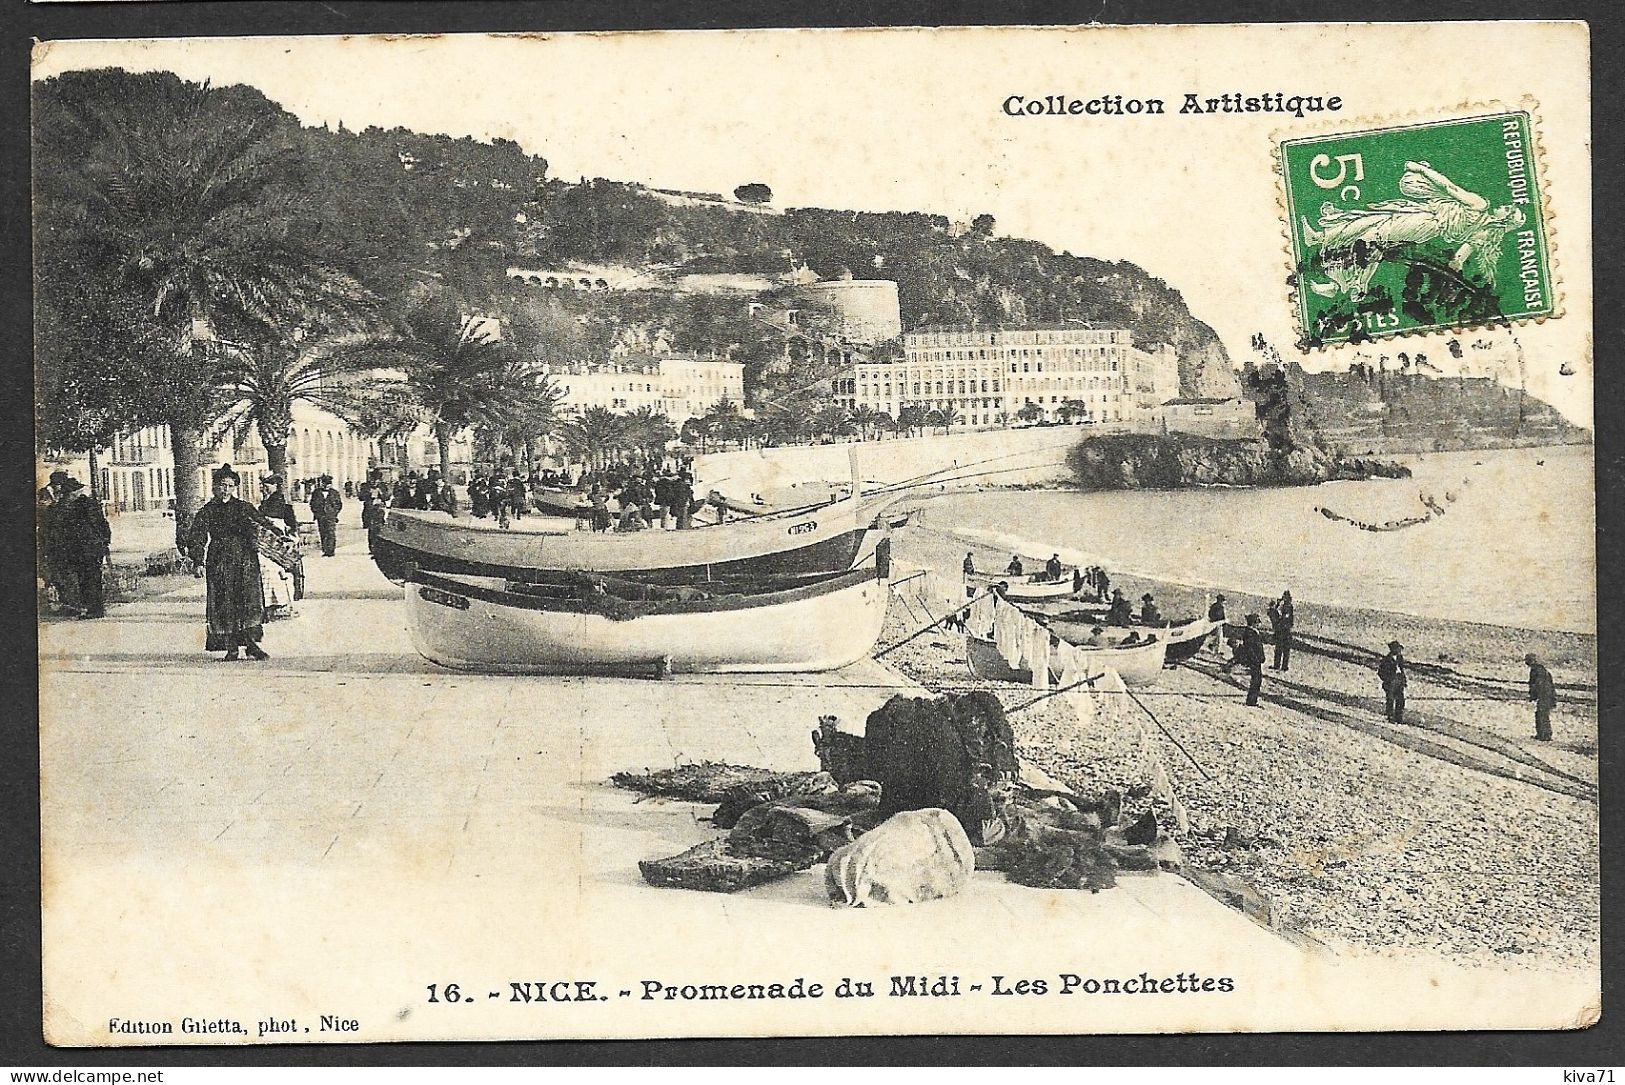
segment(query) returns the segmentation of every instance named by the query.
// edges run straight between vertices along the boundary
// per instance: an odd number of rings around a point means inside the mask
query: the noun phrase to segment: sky
[[[1350,347],[1299,353],[1286,279],[1289,264],[1273,154],[1280,138],[1516,108],[1535,112],[1561,309],[1543,323],[1469,335],[1521,348],[1528,388],[1583,425],[1592,424],[1592,373],[1588,41],[1580,24],[1458,23],[1332,26],[819,30],[369,38],[328,37],[59,42],[35,47],[35,79],[89,66],[170,70],[188,79],[253,85],[309,125],[401,126],[423,132],[509,138],[548,160],[555,178],[601,177],[719,193],[753,180],[770,184],[776,205],[934,212],[958,219],[992,213],[999,234],[1037,239],[1059,251],[1135,263],[1180,291],[1195,317],[1214,327],[1237,364],[1259,330],[1287,357],[1313,369],[1346,367],[1356,354]],[[1049,96],[1163,98],[1164,116],[1009,117],[1000,108],[1010,95]],[[1277,93],[1342,98],[1338,113],[1177,115],[1185,95]],[[1448,369],[1444,335],[1389,341],[1381,351],[1420,350]]]

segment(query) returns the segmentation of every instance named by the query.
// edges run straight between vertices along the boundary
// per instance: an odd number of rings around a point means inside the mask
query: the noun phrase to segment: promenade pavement
[[[315,1040],[1148,1029],[1179,1027],[1236,1027],[1253,1020],[1305,961],[1302,952],[1173,875],[1127,877],[1103,893],[1035,891],[980,872],[961,896],[925,905],[848,910],[827,905],[821,868],[733,896],[648,888],[635,865],[711,838],[707,806],[640,798],[606,783],[610,772],[712,759],[786,770],[817,768],[809,737],[819,715],[833,712],[852,730],[892,693],[916,687],[873,660],[822,676],[678,676],[662,680],[477,676],[442,671],[413,652],[401,619],[400,591],[372,567],[359,532],[347,528],[337,557],[307,556],[309,593],[294,618],[267,626],[268,662],[228,662],[202,652],[203,581],[115,608],[101,622],[47,621],[41,625],[41,771],[48,1034],[56,1043],[213,1042],[236,1035],[110,1036],[109,1019],[233,1018],[261,1040]],[[1236,975],[1238,994],[1095,998],[885,997],[891,975],[960,975],[965,986],[1034,977],[1172,975]],[[799,976],[833,987],[844,976],[876,983],[877,998],[734,1002],[644,999],[645,984],[787,981]],[[510,981],[597,980],[608,1002],[512,1003]],[[477,1002],[429,1002],[430,983],[477,993]],[[324,1027],[323,1014],[359,1022],[355,1031]]]

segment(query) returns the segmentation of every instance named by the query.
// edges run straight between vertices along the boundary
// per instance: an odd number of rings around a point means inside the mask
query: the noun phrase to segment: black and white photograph
[[[1602,1012],[1589,29],[1577,22],[821,29],[38,40],[31,81],[41,896],[45,1042],[64,1048],[564,1039],[1588,1029]]]

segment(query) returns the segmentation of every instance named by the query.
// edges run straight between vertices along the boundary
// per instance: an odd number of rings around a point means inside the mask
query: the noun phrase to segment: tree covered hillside
[[[862,213],[806,208],[780,213],[721,200],[662,198],[641,185],[602,179],[550,179],[547,162],[509,141],[484,142],[396,129],[307,128],[255,89],[239,86],[195,88],[167,73],[136,74],[108,69],[69,73],[35,85],[37,232],[43,286],[41,322],[68,321],[87,307],[71,298],[77,270],[96,257],[76,241],[81,226],[63,211],[85,202],[63,188],[101,183],[85,173],[84,147],[93,145],[111,164],[130,159],[117,145],[122,132],[195,130],[199,149],[231,132],[253,133],[253,155],[276,166],[261,177],[268,245],[356,281],[393,312],[433,297],[503,319],[516,333],[514,345],[545,361],[602,360],[615,348],[722,352],[746,363],[751,390],[770,375],[782,391],[820,377],[821,357],[794,358],[786,372],[783,339],[748,310],[751,300],[796,306],[787,289],[792,271],[888,278],[898,282],[903,323],[1088,321],[1130,327],[1141,346],[1169,341],[1179,352],[1183,392],[1232,395],[1237,385],[1226,354],[1213,331],[1190,315],[1178,291],[1131,265],[1054,252],[1038,242],[996,237],[989,215],[958,231],[945,218],[916,212]],[[557,268],[573,262],[616,266],[639,276],[637,287],[571,292],[509,277],[508,268]],[[183,366],[141,414],[165,417],[174,394],[190,379]],[[46,340],[41,392],[71,379]],[[680,281],[690,275],[743,276],[743,287],[694,289]],[[84,132],[84,117],[104,117],[103,131]],[[816,332],[822,314],[806,310],[804,318]],[[177,170],[191,152],[177,141]],[[66,336],[58,342],[65,357],[75,346]],[[142,420],[117,411],[122,425]]]

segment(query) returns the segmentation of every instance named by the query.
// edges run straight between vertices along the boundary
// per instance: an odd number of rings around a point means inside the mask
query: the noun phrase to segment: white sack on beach
[[[946,810],[934,808],[899,812],[876,828],[833,853],[826,868],[826,885],[831,901],[857,907],[869,903],[914,903],[955,895],[965,887],[974,869],[974,849],[958,820]]]

